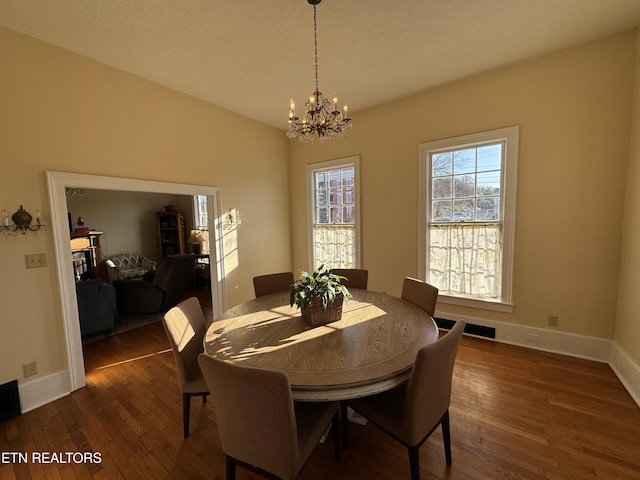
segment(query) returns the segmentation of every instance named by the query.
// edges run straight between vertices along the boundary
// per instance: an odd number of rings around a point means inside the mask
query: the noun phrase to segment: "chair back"
[[[368,289],[368,270],[364,269],[331,269],[331,273],[342,276],[347,278],[342,282],[347,288]]]
[[[203,313],[197,297],[190,297],[166,312],[162,321],[174,355],[179,379],[182,390],[187,383],[202,376],[197,359],[198,355],[204,351],[203,343],[206,327]]]
[[[284,272],[280,273],[270,274],[253,277],[254,290],[256,298],[278,292],[289,291],[292,283],[294,282],[294,276],[292,272]]]
[[[408,437],[403,439],[410,444],[416,444],[438,423],[449,407],[450,402],[453,368],[457,352],[465,325],[465,321],[457,321],[453,328],[435,343],[425,346],[419,350],[409,380],[405,400],[404,429]]]
[[[401,297],[402,298],[416,305],[424,310],[432,317],[434,316],[438,295],[438,289],[430,284],[414,278],[406,277],[403,282]]]
[[[292,396],[287,374],[280,371],[252,368],[217,359],[202,353],[198,359],[202,371],[213,398],[219,433],[224,453],[236,459],[264,470],[284,479],[294,478],[297,471],[298,448],[297,429]]]
[[[179,254],[165,257],[160,264],[156,273],[152,281],[154,287],[158,288],[164,292],[165,296],[162,304],[162,308],[177,304],[182,298],[187,290],[189,282],[195,274],[195,256],[190,254]]]

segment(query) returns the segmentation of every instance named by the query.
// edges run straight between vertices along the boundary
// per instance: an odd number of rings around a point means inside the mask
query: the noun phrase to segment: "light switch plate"
[[[25,255],[26,268],[30,269],[33,268],[38,268],[45,267],[47,264],[46,253],[39,253],[35,254],[29,254]]]

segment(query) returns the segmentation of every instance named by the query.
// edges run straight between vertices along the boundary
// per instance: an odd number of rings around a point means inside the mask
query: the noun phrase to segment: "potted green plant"
[[[351,298],[352,296],[346,287],[341,283],[346,277],[331,273],[324,263],[311,274],[302,270],[300,278],[291,285],[290,298],[290,306],[296,305],[301,309],[302,315],[312,325],[320,325],[339,320],[342,314],[342,305],[345,298]]]

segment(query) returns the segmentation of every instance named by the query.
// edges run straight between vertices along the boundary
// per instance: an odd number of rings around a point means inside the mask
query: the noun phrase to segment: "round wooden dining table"
[[[204,339],[205,352],[217,358],[254,367],[280,370],[287,373],[291,386],[293,398],[298,401],[327,401],[352,399],[388,390],[408,379],[418,350],[422,347],[438,340],[438,329],[434,321],[426,312],[410,302],[384,293],[351,288],[353,298],[345,301],[341,320],[313,328],[302,316],[296,306],[289,306],[289,292],[282,292],[257,298],[231,308],[209,326]]]

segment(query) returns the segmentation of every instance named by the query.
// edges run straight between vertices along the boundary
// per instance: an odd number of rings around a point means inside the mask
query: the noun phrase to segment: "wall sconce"
[[[229,211],[222,216],[222,225],[224,230],[229,230],[241,224],[242,222],[239,216],[239,211],[236,209],[229,209]]]
[[[22,204],[20,207],[11,217],[13,224],[9,223],[8,213],[6,210],[2,210],[2,214],[4,218],[4,224],[0,226],[3,232],[7,235],[11,235],[18,231],[19,231],[24,235],[28,231],[34,232],[42,231],[46,231],[46,227],[40,223],[40,212],[36,210],[36,224],[31,226],[32,216],[28,212],[24,210]]]

